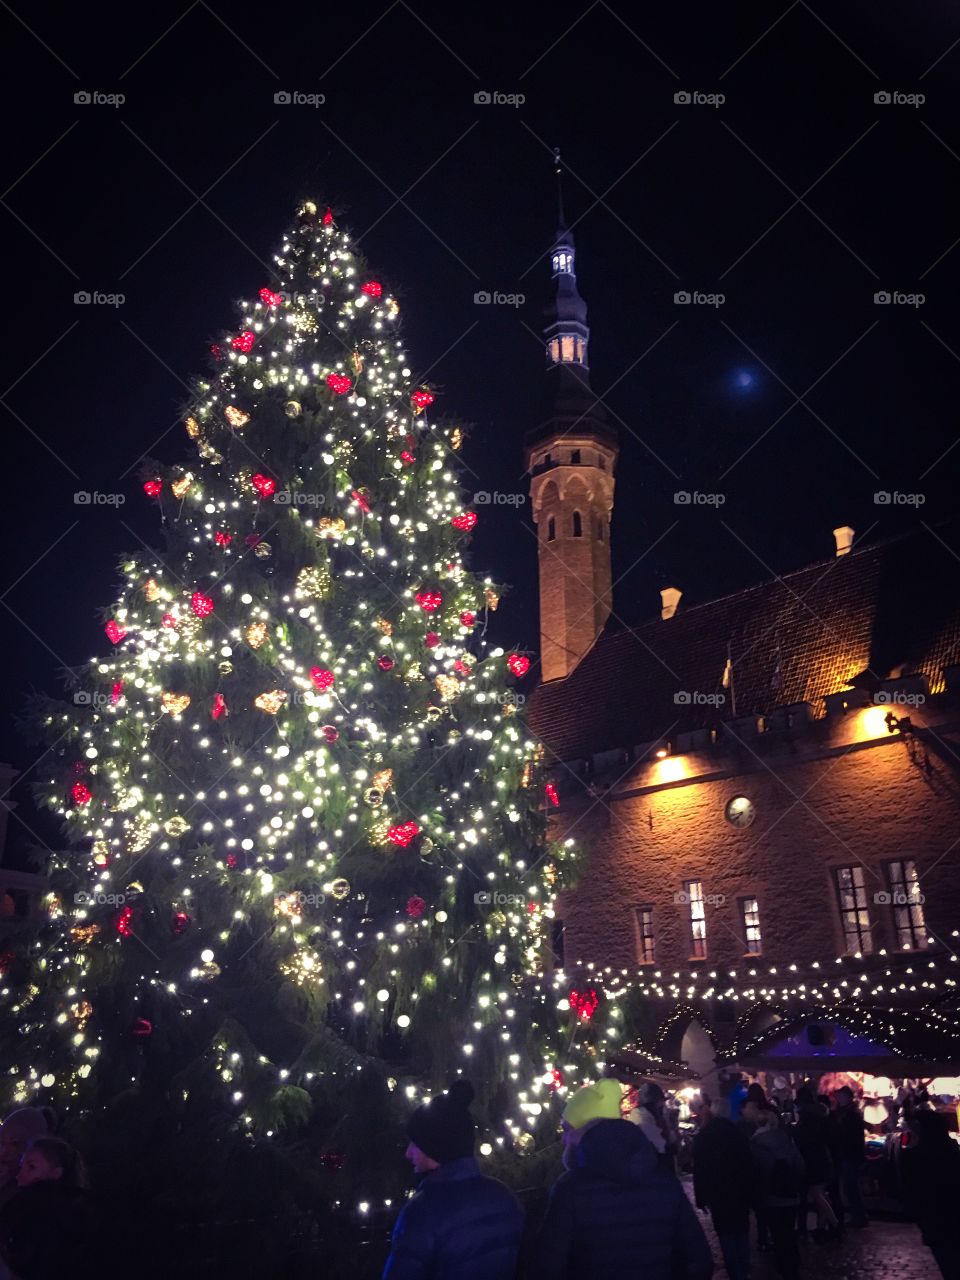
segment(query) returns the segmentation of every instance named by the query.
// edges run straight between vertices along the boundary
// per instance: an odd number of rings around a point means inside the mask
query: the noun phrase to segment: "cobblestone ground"
[[[917,1226],[905,1222],[873,1220],[868,1228],[861,1230],[848,1230],[842,1244],[820,1246],[811,1241],[800,1241],[802,1276],[807,1280],[941,1280],[941,1274],[931,1254],[922,1243]],[[752,1259],[752,1280],[778,1280],[770,1255],[758,1253],[754,1244]],[[717,1240],[708,1216],[697,1214],[710,1240],[716,1267],[713,1280],[726,1280],[727,1274]],[[687,1182],[688,1195],[692,1190]]]

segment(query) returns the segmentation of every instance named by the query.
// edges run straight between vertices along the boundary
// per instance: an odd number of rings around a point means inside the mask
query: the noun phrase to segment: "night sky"
[[[943,0],[908,8],[899,3],[686,5],[480,6],[229,6],[201,1],[155,6],[32,6],[18,0],[3,8],[5,153],[0,214],[7,260],[1,382],[4,433],[4,729],[0,757],[26,770],[35,756],[11,723],[29,690],[58,691],[61,670],[105,649],[97,611],[114,599],[114,567],[124,551],[160,538],[156,511],[139,490],[141,458],[192,459],[180,420],[189,377],[205,370],[209,341],[236,323],[232,302],[269,282],[269,260],[301,197],[331,203],[379,278],[397,293],[412,367],[440,390],[439,409],[473,425],[464,457],[468,488],[525,494],[521,437],[538,419],[543,380],[541,329],[550,286],[546,255],[557,223],[551,148],[564,151],[566,207],[577,238],[579,287],[590,305],[592,378],[622,436],[613,535],[616,616],[630,622],[658,610],[661,585],[681,586],[686,604],[715,597],[832,554],[832,527],[849,523],[868,541],[946,519],[955,508],[960,357],[960,137],[956,108],[960,12]],[[481,509],[472,566],[515,584],[496,619],[501,639],[537,647],[535,545],[524,505]],[[76,490],[125,493],[124,507],[75,505]],[[724,494],[724,506],[677,506],[676,490]],[[125,295],[123,306],[73,304],[79,290]],[[474,304],[479,290],[526,295],[522,306]],[[722,306],[674,304],[679,290],[725,295]],[[325,95],[323,106],[274,103],[276,92]],[[924,497],[923,504],[876,505],[879,490]],[[126,95],[123,105],[73,102],[80,92]],[[474,103],[477,92],[525,96],[523,104]],[[22,807],[21,818],[47,841],[55,829]],[[722,104],[674,102],[678,93],[726,96]],[[925,95],[925,101],[874,102],[874,94]],[[14,820],[14,854],[33,837]],[[876,292],[924,297],[879,305]]]

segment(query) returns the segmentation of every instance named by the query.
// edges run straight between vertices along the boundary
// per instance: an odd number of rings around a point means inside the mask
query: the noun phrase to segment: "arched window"
[[[552,515],[547,522],[547,541],[551,542],[555,540],[556,532],[556,526],[555,519]]]
[[[572,524],[573,537],[578,538],[582,536],[582,522],[581,513],[578,511],[573,511]]]

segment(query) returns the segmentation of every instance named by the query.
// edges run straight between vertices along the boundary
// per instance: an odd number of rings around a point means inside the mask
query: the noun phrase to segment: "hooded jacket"
[[[497,1180],[482,1174],[475,1157],[464,1157],[447,1162],[421,1180],[416,1193],[400,1213],[393,1232],[392,1249],[381,1280],[514,1280],[524,1220],[522,1208],[510,1190]]]
[[[658,1167],[657,1153],[638,1127],[624,1120],[600,1120],[583,1134],[576,1151],[576,1167],[561,1177],[552,1189],[548,1210],[532,1251],[530,1274],[533,1280],[625,1280],[643,1275],[643,1280],[708,1280],[714,1270],[709,1244],[678,1178]]]
[[[748,1232],[753,1172],[749,1142],[737,1124],[724,1117],[712,1117],[695,1137],[693,1144],[694,1168],[694,1192],[697,1205],[710,1210],[714,1225],[718,1232]]]
[[[801,1188],[806,1175],[804,1160],[788,1132],[781,1126],[758,1129],[750,1142],[754,1165],[756,1202],[762,1207],[770,1209],[799,1206]]]

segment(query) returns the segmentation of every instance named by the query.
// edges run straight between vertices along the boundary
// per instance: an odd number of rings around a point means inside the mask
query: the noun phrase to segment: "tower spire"
[[[558,216],[558,230],[562,230],[566,228],[566,220],[563,203],[562,174],[563,170],[560,149],[559,147],[554,147],[554,169],[556,177]]]

